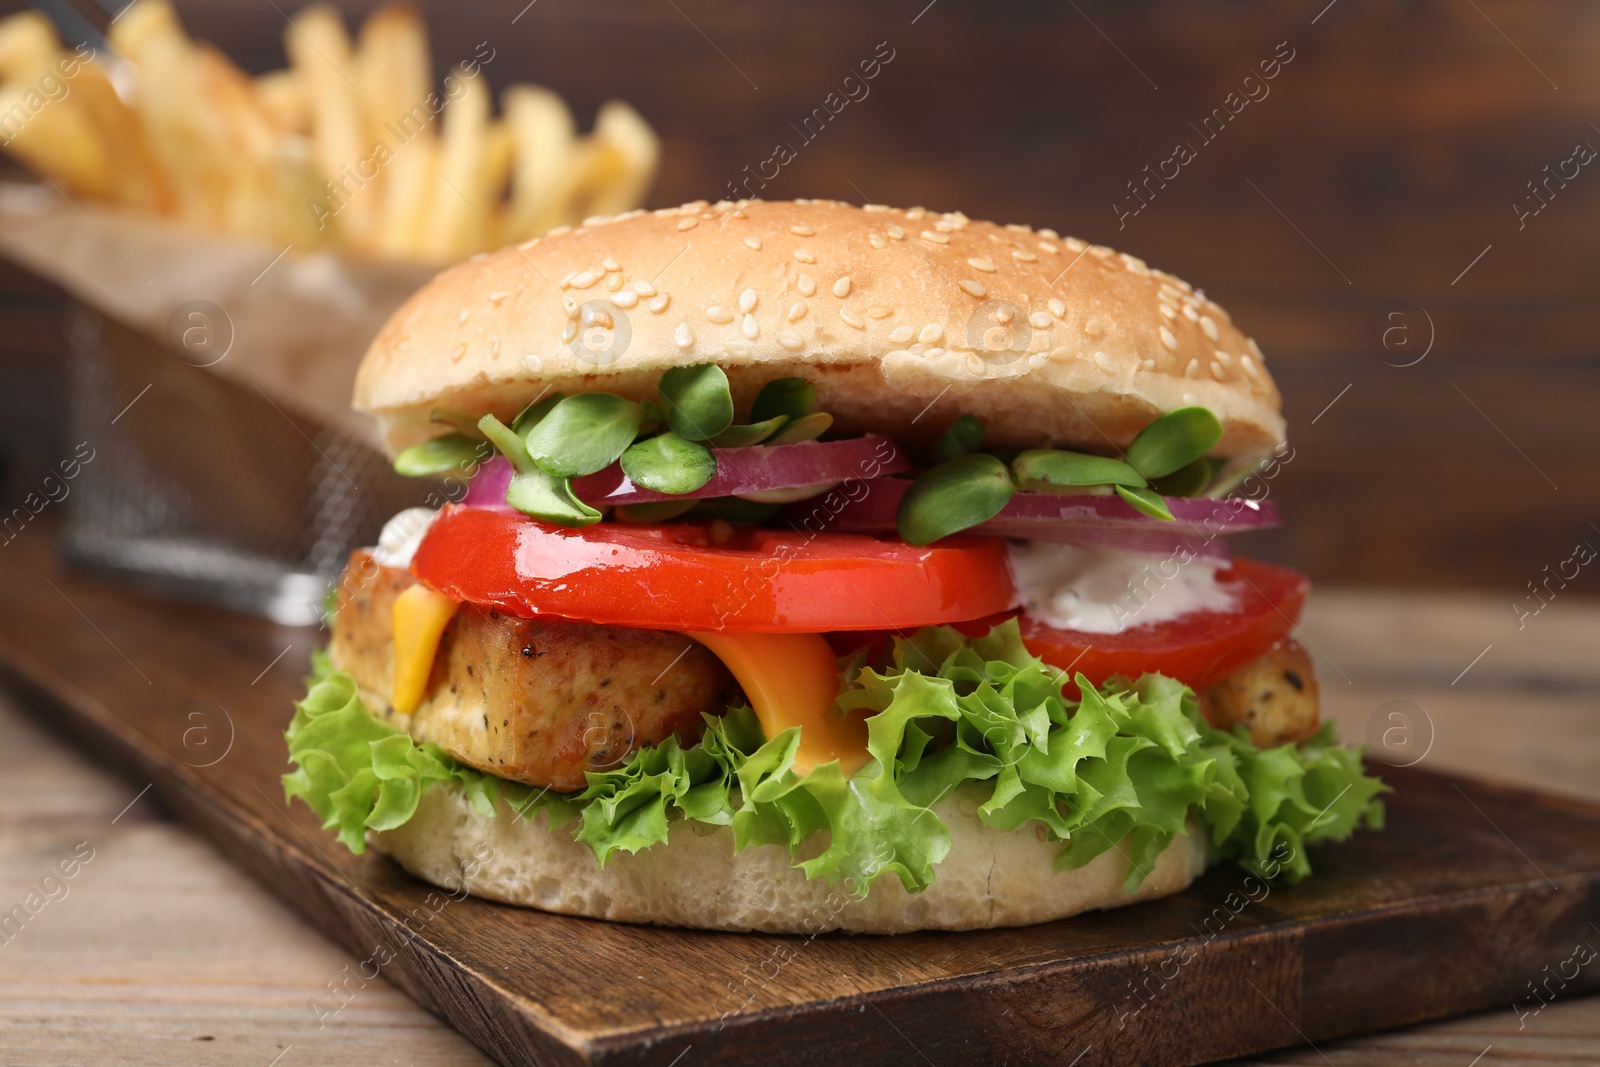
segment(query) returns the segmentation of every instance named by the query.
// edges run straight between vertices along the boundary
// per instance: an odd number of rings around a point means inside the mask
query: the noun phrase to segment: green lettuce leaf
[[[1297,881],[1311,872],[1306,847],[1382,825],[1381,782],[1363,774],[1359,752],[1336,744],[1330,726],[1306,743],[1258,749],[1242,727],[1230,734],[1208,726],[1190,689],[1160,674],[1093,687],[1081,674],[1072,679],[1027,653],[1014,619],[975,639],[939,626],[895,640],[876,662],[859,653],[847,661],[836,713],[865,716],[870,760],[848,779],[834,762],[800,775],[793,768],[799,729],[766,739],[749,707],[706,718],[700,742],[685,748],[676,737],[638,750],[623,767],[587,775],[587,788],[574,796],[548,794],[463,767],[433,745],[421,744],[366,714],[352,679],[322,662],[286,736],[297,770],[284,777],[286,795],[304,798],[351,849],[361,851],[365,830],[398,827],[414,813],[421,790],[437,783],[464,789],[478,811],[492,813],[498,788],[524,818],[543,808],[591,848],[602,866],[619,851],[633,853],[664,842],[683,819],[732,828],[736,850],[760,844],[787,845],[801,870],[864,895],[877,878],[892,874],[911,892],[927,887],[950,846],[949,831],[930,807],[959,788],[972,794],[981,821],[1004,830],[1035,824],[1060,845],[1058,868],[1076,868],[1113,849],[1126,865],[1125,885],[1131,893],[1192,816],[1205,828],[1212,859],[1233,859],[1257,874]]]

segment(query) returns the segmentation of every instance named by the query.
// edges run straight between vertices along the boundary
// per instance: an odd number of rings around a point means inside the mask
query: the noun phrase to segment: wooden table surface
[[[0,912],[41,887],[51,899],[14,937],[0,929],[0,1064],[241,1064],[245,1065],[486,1064],[484,1055],[380,979],[365,984],[343,1012],[320,1028],[310,1006],[353,963],[141,794],[142,784],[99,770],[48,727],[48,710],[26,708],[0,690]],[[1325,707],[1348,739],[1372,738],[1392,759],[1600,800],[1600,602],[1561,599],[1519,628],[1507,603],[1487,595],[1324,589],[1312,598],[1304,629],[1319,654]],[[1361,1039],[1284,1051],[1254,1062],[1276,1064],[1394,1064],[1463,1067],[1515,1064],[1600,1064],[1600,997],[1558,999],[1533,1016],[1503,1010]],[[40,884],[47,868],[72,855],[79,842],[80,867],[70,880]]]

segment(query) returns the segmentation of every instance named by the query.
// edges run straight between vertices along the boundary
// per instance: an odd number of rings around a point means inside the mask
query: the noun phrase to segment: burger
[[[1271,480],[1291,458],[1278,394],[1261,352],[1204,293],[1134,257],[1052,232],[928,212],[817,201],[737,201],[595,218],[448,269],[412,297],[376,338],[359,369],[354,406],[375,418],[400,473],[434,479],[427,506],[396,515],[373,548],[354,552],[340,583],[330,642],[288,729],[287,795],[305,801],[353,852],[373,846],[425,881],[507,903],[609,920],[728,930],[889,932],[1026,925],[1177,893],[1217,861],[1293,882],[1310,873],[1309,847],[1381,825],[1383,787],[1320,721],[1314,666],[1293,635],[1309,584],[1298,572],[1231,554],[1230,535],[1276,524]]]

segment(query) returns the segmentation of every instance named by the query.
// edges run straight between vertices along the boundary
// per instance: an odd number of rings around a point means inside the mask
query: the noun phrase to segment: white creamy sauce
[[[1217,583],[1215,574],[1226,564],[1214,558],[1196,558],[1182,565],[1175,556],[1142,553],[1106,546],[1085,546],[1038,541],[1010,543],[1009,555],[1020,606],[1030,615],[1054,627],[1105,635],[1174,619],[1199,610],[1229,610],[1237,606],[1234,594]]]
[[[413,507],[401,511],[391,518],[383,527],[373,554],[378,563],[387,566],[409,568],[417,548],[439,513],[433,509],[422,507]]]

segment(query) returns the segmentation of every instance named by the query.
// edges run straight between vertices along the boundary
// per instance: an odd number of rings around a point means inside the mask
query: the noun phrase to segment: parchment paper
[[[218,331],[231,327],[232,338],[224,356],[214,358],[220,347],[178,356],[248,386],[255,385],[281,406],[377,445],[372,424],[348,409],[356,370],[368,344],[396,307],[436,272],[432,266],[361,261],[195,231],[93,205],[70,202],[48,185],[0,183],[0,253],[59,285],[91,307],[164,343],[192,325],[193,301],[206,301],[222,310],[220,317],[202,307],[200,313],[224,320],[209,327]]]

